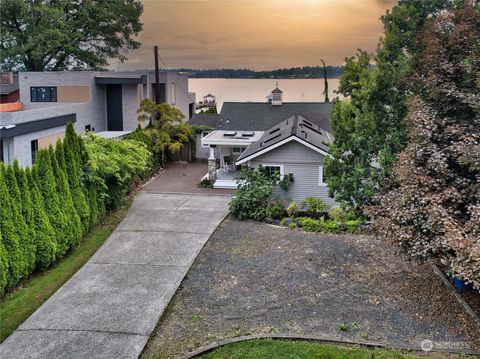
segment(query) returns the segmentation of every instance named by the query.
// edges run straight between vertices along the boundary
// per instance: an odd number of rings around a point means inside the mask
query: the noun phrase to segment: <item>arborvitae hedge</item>
[[[28,167],[26,170],[26,176],[28,180],[31,196],[34,218],[35,233],[36,255],[36,266],[40,268],[48,268],[55,260],[55,255],[57,251],[56,235],[45,210],[44,200],[37,185],[37,181],[33,179],[36,177]],[[36,171],[36,167],[34,167],[32,171]]]
[[[0,297],[4,295],[7,285],[7,278],[8,262],[7,255],[3,241],[2,235],[0,230]]]
[[[8,263],[8,267],[6,273],[7,287],[13,287],[18,283],[21,277],[23,265],[22,251],[19,244],[19,240],[15,226],[10,195],[7,187],[5,175],[5,168],[2,161],[0,163],[0,230],[2,234],[2,242],[6,251]]]

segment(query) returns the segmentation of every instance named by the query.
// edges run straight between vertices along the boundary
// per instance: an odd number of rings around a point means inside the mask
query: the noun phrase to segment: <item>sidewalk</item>
[[[0,347],[0,358],[137,358],[146,343],[158,320],[198,254],[215,229],[228,213],[229,196],[219,195],[185,194],[179,193],[173,194],[141,192],[135,200],[127,216],[97,253],[63,286],[11,335]]]

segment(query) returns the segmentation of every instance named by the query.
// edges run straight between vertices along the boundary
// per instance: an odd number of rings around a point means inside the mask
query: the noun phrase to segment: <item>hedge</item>
[[[56,145],[39,151],[35,164],[30,168],[21,168],[16,161],[6,166],[0,161],[0,296],[37,271],[54,265],[72,249],[92,227],[99,223],[107,213],[107,209],[112,211],[120,203],[132,184],[138,177],[149,173],[151,154],[143,143],[133,140],[123,141],[107,140],[91,135],[86,140],[75,134],[72,124],[68,124],[64,141],[58,141]]]

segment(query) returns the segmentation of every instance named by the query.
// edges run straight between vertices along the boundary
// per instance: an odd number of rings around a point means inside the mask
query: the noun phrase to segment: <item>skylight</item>
[[[224,136],[227,137],[234,137],[237,133],[237,131],[226,131],[225,133],[224,131]]]
[[[242,132],[242,137],[253,137],[255,133],[252,131],[248,132]]]

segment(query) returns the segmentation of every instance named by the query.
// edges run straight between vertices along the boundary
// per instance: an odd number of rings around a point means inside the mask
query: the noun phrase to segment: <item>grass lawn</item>
[[[0,342],[2,342],[39,307],[51,296],[72,276],[81,268],[107,239],[126,214],[133,200],[133,196],[128,196],[124,201],[121,207],[107,216],[102,223],[95,227],[71,252],[52,268],[38,273],[25,281],[1,300],[0,305]]]
[[[305,341],[295,341],[262,339],[258,340],[245,341],[227,345],[202,355],[198,358],[207,359],[284,359],[322,358],[335,359],[403,359],[426,358],[405,353],[401,353],[384,349],[368,349],[360,347],[335,345]]]

